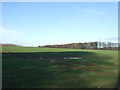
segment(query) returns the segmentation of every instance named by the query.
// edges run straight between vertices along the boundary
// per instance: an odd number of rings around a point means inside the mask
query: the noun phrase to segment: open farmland
[[[2,78],[3,82],[2,81],[3,88],[114,88],[118,86],[118,53],[117,51],[103,50],[93,50],[73,49],[69,49],[49,48],[30,47],[10,46],[3,46],[2,49],[2,64],[3,74]],[[80,57],[77,59],[71,59],[68,57]]]

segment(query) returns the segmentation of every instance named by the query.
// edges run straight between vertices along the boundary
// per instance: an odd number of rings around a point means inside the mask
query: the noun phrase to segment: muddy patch
[[[81,57],[64,57],[64,59],[77,59],[75,60],[80,59],[81,59]]]

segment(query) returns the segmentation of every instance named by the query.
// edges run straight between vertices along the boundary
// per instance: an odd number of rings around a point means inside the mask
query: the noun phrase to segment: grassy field
[[[2,62],[3,76],[2,80],[3,88],[113,88],[117,87],[118,83],[118,53],[117,51],[101,50],[90,50],[70,49],[49,48],[29,47],[9,46],[3,46],[2,49]],[[63,59],[66,57],[80,57],[80,59]]]

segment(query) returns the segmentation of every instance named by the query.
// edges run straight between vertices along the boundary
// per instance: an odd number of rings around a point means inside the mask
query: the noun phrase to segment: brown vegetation
[[[13,44],[0,44],[0,46],[17,46],[19,45]]]

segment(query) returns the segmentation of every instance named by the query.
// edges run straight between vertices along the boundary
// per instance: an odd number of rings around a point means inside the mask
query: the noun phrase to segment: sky
[[[0,27],[0,33],[2,36],[0,43],[9,43],[21,45],[26,46],[33,46],[53,44],[59,44],[76,43],[83,42],[102,41],[106,41],[117,42],[118,36],[118,3],[116,2],[3,2],[2,5],[2,27]]]

